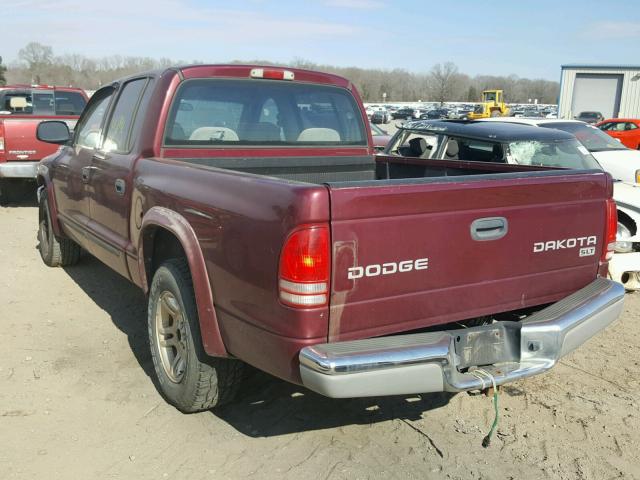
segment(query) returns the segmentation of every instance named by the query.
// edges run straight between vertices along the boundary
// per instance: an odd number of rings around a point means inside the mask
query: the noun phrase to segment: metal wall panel
[[[563,67],[561,73],[561,88],[559,98],[559,118],[572,118],[580,112],[572,112],[572,107],[576,74],[616,74],[623,75],[622,87],[620,101],[619,117],[636,118],[640,118],[640,66],[638,67],[623,67],[619,68],[611,67]]]

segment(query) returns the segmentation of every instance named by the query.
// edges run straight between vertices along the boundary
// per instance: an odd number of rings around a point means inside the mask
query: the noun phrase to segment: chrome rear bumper
[[[301,378],[306,387],[326,396],[338,398],[449,391],[454,392],[481,389],[488,385],[469,372],[478,366],[494,376],[498,385],[545,372],[554,366],[559,359],[571,352],[615,320],[622,311],[625,290],[619,283],[600,278],[581,290],[519,322],[498,322],[490,325],[465,329],[394,336],[353,341],[322,344],[306,347],[299,354]]]
[[[0,163],[0,178],[37,178],[37,173],[38,161],[23,162],[15,161],[6,162]]]

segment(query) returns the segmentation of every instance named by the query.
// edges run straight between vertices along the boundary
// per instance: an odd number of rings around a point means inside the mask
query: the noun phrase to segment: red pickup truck
[[[36,137],[36,129],[40,121],[50,119],[64,120],[72,130],[87,101],[87,95],[82,89],[34,85],[10,85],[0,87],[0,195],[3,201],[7,200],[11,185],[23,179],[35,180],[38,161],[57,150],[57,146],[38,141]]]
[[[616,213],[610,176],[600,170],[565,170],[527,166],[375,155],[366,115],[357,91],[348,80],[324,73],[264,66],[216,65],[173,68],[125,78],[95,92],[82,115],[72,138],[64,122],[43,122],[38,129],[38,139],[64,146],[39,164],[39,251],[47,266],[75,264],[83,248],[148,293],[148,334],[155,370],[163,395],[184,413],[207,409],[232,399],[240,381],[243,362],[332,398],[481,389],[485,382],[475,374],[479,367],[501,384],[543,372],[619,316],[625,289],[605,277],[616,236]],[[524,137],[540,129],[501,125]],[[445,148],[447,133],[444,127],[437,148]],[[407,148],[420,148],[420,140],[408,139]]]

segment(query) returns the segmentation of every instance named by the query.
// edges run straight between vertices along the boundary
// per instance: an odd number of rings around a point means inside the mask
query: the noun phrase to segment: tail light
[[[1,120],[0,122],[0,161],[4,161],[6,160],[5,153],[5,139],[4,134],[5,134],[3,122]]]
[[[606,202],[606,226],[601,262],[607,262],[612,258],[616,246],[617,224],[617,209],[615,201],[609,197]]]
[[[294,80],[295,77],[294,72],[287,70],[275,69],[253,68],[250,72],[250,78],[259,78],[275,80]]]
[[[279,268],[279,296],[281,301],[289,306],[300,307],[313,307],[324,306],[328,305],[330,269],[330,237],[328,225],[306,225],[297,229],[289,235],[281,252]]]

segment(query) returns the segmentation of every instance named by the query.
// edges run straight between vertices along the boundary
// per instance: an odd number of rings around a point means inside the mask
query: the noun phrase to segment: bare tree
[[[454,91],[458,86],[459,75],[457,66],[451,62],[447,62],[443,64],[439,63],[433,66],[427,78],[427,84],[430,95],[430,100],[434,100],[441,103],[441,104],[452,99]]]
[[[31,42],[22,49],[18,51],[18,55],[19,59],[27,63],[31,76],[30,82],[40,83],[41,75],[47,67],[51,65],[53,61],[53,51],[50,46],[46,46],[36,42]]]
[[[386,102],[415,101],[478,101],[481,90],[501,88],[505,90],[505,98],[511,102],[524,103],[530,98],[537,98],[542,103],[554,103],[557,98],[559,86],[557,82],[519,78],[515,75],[507,76],[484,75],[472,77],[458,71],[456,65],[450,62],[435,65],[428,73],[416,73],[401,69],[368,69],[318,64],[302,58],[296,58],[289,62],[289,66],[333,73],[347,78],[356,86],[365,102],[381,102],[386,92]],[[93,90],[118,78],[144,71],[164,67],[173,64],[186,64],[182,61],[175,62],[167,58],[157,59],[116,55],[99,58],[90,58],[77,54],[55,56],[51,47],[32,42],[19,51],[20,62],[8,65],[6,80],[11,83],[41,83],[74,86]],[[263,59],[248,61],[232,60],[232,63],[249,63],[271,65],[276,63]],[[190,63],[203,63],[196,59]]]
[[[6,79],[5,75],[7,68],[2,63],[2,58],[0,55],[0,86],[5,85],[6,85]]]

